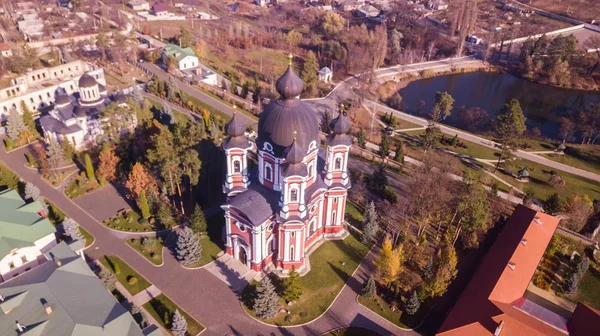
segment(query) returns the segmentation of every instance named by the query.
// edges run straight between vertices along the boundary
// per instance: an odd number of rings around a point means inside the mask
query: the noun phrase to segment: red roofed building
[[[526,335],[530,336],[541,335],[589,335],[580,324],[594,314],[599,318],[596,312],[587,306],[579,305],[570,320],[535,303],[524,297],[525,292],[546,249],[558,225],[559,219],[544,213],[537,212],[519,204],[513,213],[492,247],[485,256],[476,272],[445,320],[437,334],[442,336],[458,335],[462,336],[481,335],[507,336],[512,335]]]
[[[165,3],[155,3],[152,7],[152,13],[156,16],[164,16],[169,15],[168,9],[169,9],[168,5]]]
[[[0,56],[8,57],[12,56],[12,51],[10,45],[7,43],[0,43]]]

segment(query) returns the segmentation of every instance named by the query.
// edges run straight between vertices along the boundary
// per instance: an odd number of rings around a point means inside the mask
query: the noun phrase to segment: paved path
[[[257,275],[257,272],[250,269],[239,261],[227,254],[224,254],[214,262],[205,266],[205,270],[209,272],[226,284],[235,292],[241,294],[246,285]]]
[[[111,184],[108,184],[90,193],[88,193],[75,199],[74,201],[77,205],[90,214],[97,220],[101,222],[113,217],[122,210],[130,209],[130,205],[124,198],[122,194],[118,191],[116,187]]]

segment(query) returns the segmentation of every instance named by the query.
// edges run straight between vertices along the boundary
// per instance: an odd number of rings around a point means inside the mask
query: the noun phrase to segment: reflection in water
[[[407,112],[416,114],[421,99],[427,103],[421,110],[421,114],[427,114],[432,108],[436,91],[448,91],[455,100],[453,113],[445,122],[455,126],[460,106],[473,107],[479,107],[488,111],[490,116],[495,116],[509,99],[515,98],[519,100],[526,116],[528,128],[538,127],[545,136],[554,137],[558,126],[557,121],[560,115],[572,113],[584,108],[587,104],[596,102],[600,100],[600,92],[594,92],[559,88],[530,82],[507,74],[478,72],[466,74],[455,74],[414,81],[410,83],[400,91]]]

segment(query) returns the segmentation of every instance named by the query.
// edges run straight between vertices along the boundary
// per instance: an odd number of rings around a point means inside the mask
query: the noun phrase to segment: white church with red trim
[[[222,189],[229,199],[222,207],[225,212],[225,240],[226,252],[255,271],[274,269],[286,274],[293,266],[302,273],[307,270],[308,255],[314,245],[324,239],[340,237],[347,233],[344,223],[345,204],[350,183],[348,168],[349,151],[353,140],[349,134],[350,124],[343,112],[331,122],[331,134],[327,134],[327,149],[320,149],[320,137],[318,116],[309,105],[298,99],[303,89],[303,84],[290,65],[285,73],[277,81],[275,86],[281,97],[265,106],[258,123],[257,151],[258,165],[250,166],[248,159],[252,146],[245,136],[246,125],[235,115],[225,128],[227,136],[223,144],[227,163],[226,176]]]

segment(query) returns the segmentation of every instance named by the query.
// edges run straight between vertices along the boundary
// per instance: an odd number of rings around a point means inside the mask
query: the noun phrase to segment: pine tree
[[[178,235],[176,251],[177,257],[181,264],[189,266],[192,265],[196,265],[200,261],[202,250],[200,245],[198,236],[188,227],[183,227],[183,228]]]
[[[88,180],[93,181],[91,180],[95,180],[95,174],[93,165],[90,158],[89,154],[86,153],[85,156],[85,161],[86,173]]]
[[[375,205],[373,201],[371,201],[368,206],[365,215],[365,219],[363,223],[363,235],[361,238],[362,242],[366,245],[370,244],[377,234],[379,230],[378,217],[376,212]]]
[[[577,293],[578,289],[579,276],[577,272],[574,272],[569,275],[565,281],[565,289],[567,294],[573,295]]]
[[[187,321],[186,321],[184,316],[180,313],[178,309],[177,309],[173,315],[172,320],[172,322],[171,331],[174,336],[185,336],[187,331]]]
[[[431,257],[430,257],[427,263],[424,267],[422,271],[422,276],[424,280],[428,281],[433,278],[434,268],[433,258]]]
[[[271,281],[269,276],[265,276],[257,289],[256,298],[254,304],[254,310],[258,318],[266,319],[274,317],[278,312],[280,308],[279,298]]]
[[[98,277],[106,289],[112,292],[115,289],[116,279],[115,275],[109,269],[102,267],[98,274]]]
[[[65,139],[61,143],[61,148],[65,158],[65,160],[70,161],[75,157],[76,151],[74,147],[71,143],[71,142]]]
[[[320,125],[321,131],[327,134],[329,134],[331,131],[330,125],[332,120],[328,112],[326,111],[324,111],[322,116],[321,119],[321,123]]]
[[[390,149],[390,143],[388,135],[384,132],[381,137],[381,143],[379,147],[379,154],[382,158],[384,160],[388,157]]]
[[[132,98],[138,105],[143,106],[144,101],[144,97],[143,97],[141,88],[140,87],[136,85],[133,90],[132,94]]]
[[[458,137],[457,134],[452,138],[451,142],[451,146],[453,147],[456,147],[458,141]]]
[[[142,310],[136,305],[132,303],[130,312],[138,324],[142,329],[147,327],[149,325],[146,313]]]
[[[7,117],[6,126],[6,131],[9,138],[14,141],[18,140],[23,132],[27,131],[27,127],[21,115],[17,111],[17,110],[13,108],[10,111]]]
[[[200,206],[196,205],[190,219],[191,224],[190,227],[194,233],[198,234],[202,234],[206,232],[207,228],[207,223],[205,218],[204,213],[200,207]]]
[[[408,315],[413,315],[417,312],[420,307],[421,303],[419,299],[416,291],[413,291],[413,292],[410,298],[406,304],[405,311]]]
[[[173,111],[170,106],[166,103],[162,106],[161,111],[161,116],[165,124],[175,124],[176,121],[175,118]]]
[[[69,218],[65,218],[62,222],[62,230],[66,236],[68,236],[73,240],[77,240],[84,241],[84,238],[79,229],[78,225],[73,219]]]
[[[142,216],[144,219],[148,219],[150,216],[150,211],[148,202],[145,191],[143,189],[140,194],[140,208],[142,215]]]
[[[299,275],[294,266],[293,265],[288,278],[284,279],[284,286],[283,297],[285,301],[290,302],[295,301],[299,299],[302,293],[302,288],[299,281]]]
[[[37,201],[41,200],[41,194],[39,188],[33,184],[29,182],[25,185],[25,189],[24,191],[25,195],[25,200]]]
[[[55,141],[50,141],[46,152],[48,164],[51,169],[61,168],[64,164],[64,154],[62,149],[60,145]]]
[[[319,70],[319,65],[317,59],[315,55],[312,51],[309,51],[305,59],[302,71],[301,70],[300,76],[305,86],[305,92],[310,93],[308,94],[313,94],[316,88],[318,79],[317,75]]]
[[[401,141],[400,141],[397,146],[394,157],[394,160],[403,164],[405,162],[404,153],[404,143]]]
[[[367,297],[372,297],[377,294],[376,293],[376,285],[375,281],[373,277],[369,277],[365,282],[362,289],[361,294],[362,296]]]

